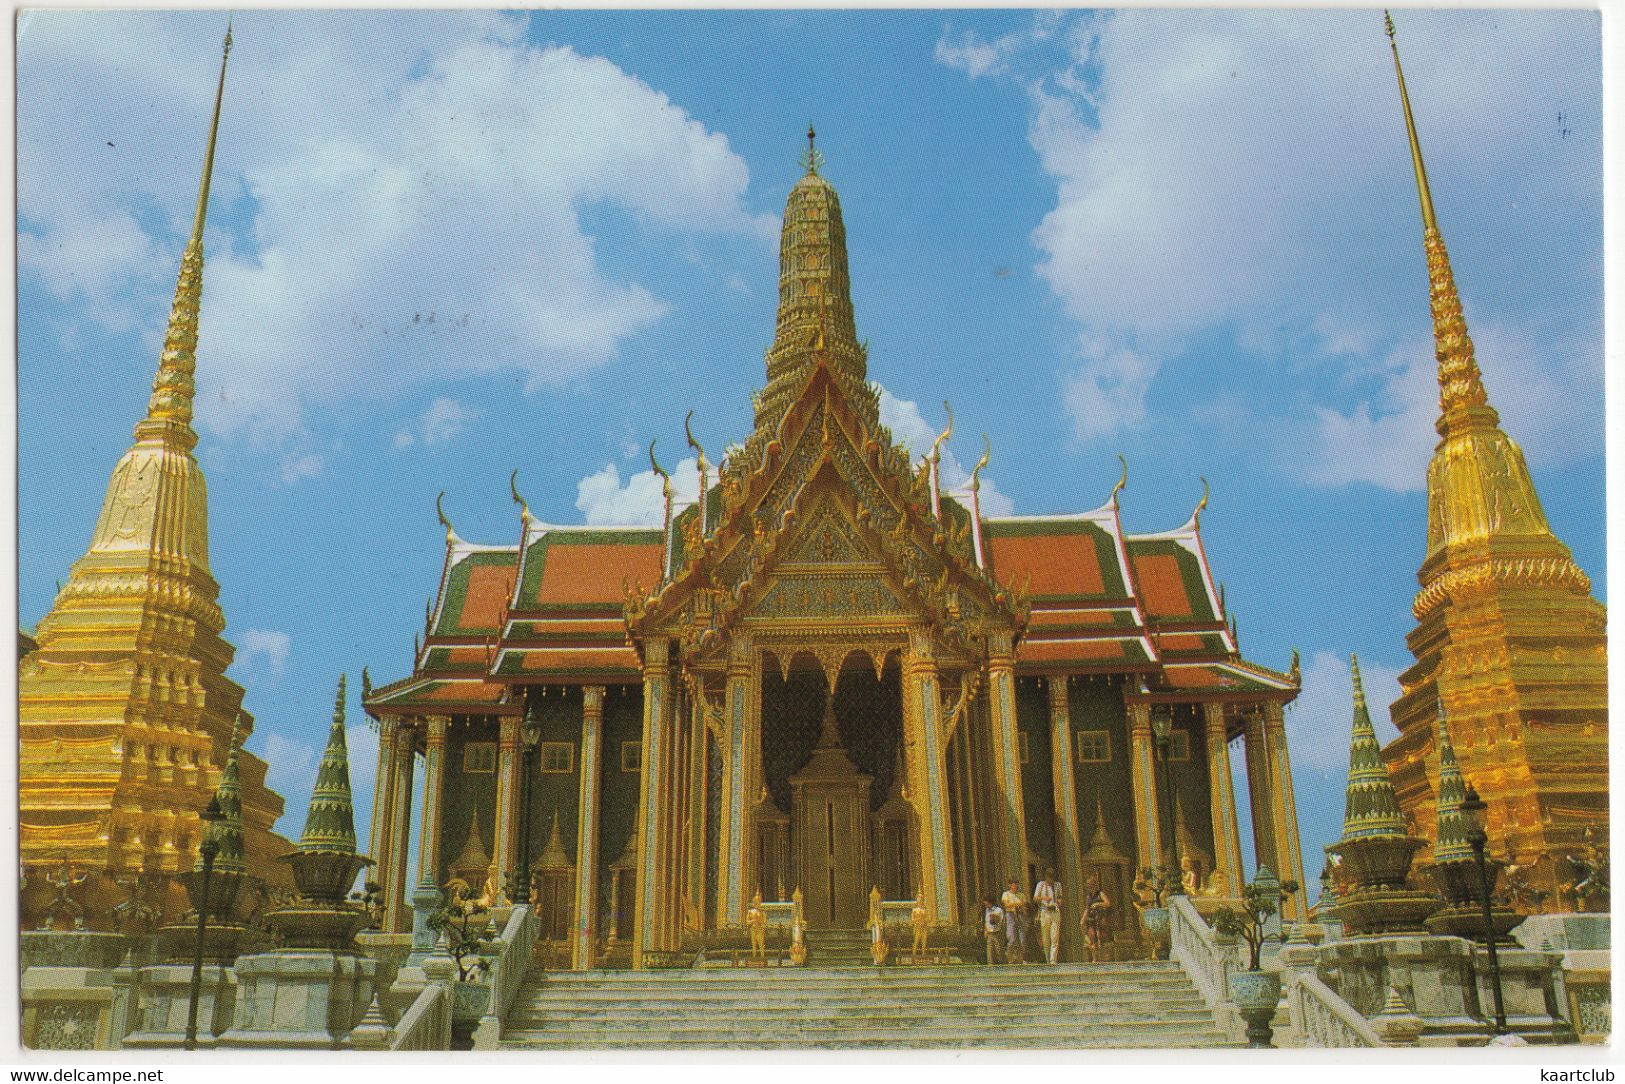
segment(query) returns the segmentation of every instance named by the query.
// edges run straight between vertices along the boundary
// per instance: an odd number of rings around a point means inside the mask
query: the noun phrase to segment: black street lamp
[[[512,875],[508,893],[511,904],[530,904],[530,839],[532,776],[535,772],[541,732],[540,722],[528,712],[523,721],[521,730],[522,746],[522,771],[520,805],[520,821],[517,865]]]
[[[212,797],[200,816],[202,823],[199,851],[202,862],[201,887],[198,899],[197,923],[184,1049],[190,1051],[195,1050],[197,1043],[197,1018],[201,992],[202,972],[207,922],[211,903],[211,880],[214,862],[220,846],[214,832],[215,826],[225,819],[217,795]]]
[[[1467,841],[1472,849],[1477,870],[1486,941],[1491,975],[1495,1015],[1495,1035],[1500,1036],[1508,1033],[1503,998],[1502,985],[1496,945],[1496,934],[1492,911],[1491,886],[1486,858],[1487,840],[1487,804],[1481,800],[1475,788],[1469,784],[1459,808],[1467,823]]]
[[[1170,895],[1185,895],[1178,850],[1177,827],[1174,822],[1175,816],[1171,769],[1172,710],[1154,711],[1151,718],[1152,731],[1158,754],[1162,762],[1163,785],[1167,809],[1166,815],[1169,835],[1171,860],[1172,865]]]

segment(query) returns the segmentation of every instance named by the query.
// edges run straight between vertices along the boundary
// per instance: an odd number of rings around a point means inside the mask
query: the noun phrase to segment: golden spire
[[[1429,516],[1428,555],[1419,574],[1422,586],[1413,610],[1419,619],[1439,606],[1453,592],[1487,571],[1491,580],[1520,579],[1586,595],[1590,582],[1573,563],[1566,547],[1552,535],[1518,445],[1499,429],[1499,417],[1487,400],[1445,245],[1437,224],[1416,127],[1399,58],[1392,19],[1385,14],[1385,26],[1392,50],[1420,202],[1429,279],[1441,413],[1435,426],[1442,439],[1428,468]],[[1492,537],[1507,542],[1516,539],[1519,552],[1490,556],[1482,550]],[[1489,563],[1475,572],[1468,567]]]
[[[1426,170],[1397,47],[1393,21],[1385,10],[1385,25],[1394,61],[1420,203],[1428,270],[1440,393],[1441,416],[1435,426],[1442,437],[1459,428],[1487,428],[1496,426],[1500,418],[1489,404],[1465,322],[1448,254],[1436,221]]]
[[[820,171],[824,160],[815,143],[816,132],[809,126],[804,176],[793,186],[786,203],[781,231],[779,301],[774,341],[766,356],[768,382],[757,403],[756,429],[768,429],[779,421],[821,359],[841,391],[871,424],[879,424],[874,393],[866,385],[866,353],[857,338],[851,297],[844,223],[838,194]]]
[[[227,64],[232,43],[231,29],[228,22],[191,236],[184,252],[164,344],[146,416],[135,428],[136,439],[171,435],[189,450],[198,440],[191,428],[195,390],[196,351],[203,268],[203,238]]]

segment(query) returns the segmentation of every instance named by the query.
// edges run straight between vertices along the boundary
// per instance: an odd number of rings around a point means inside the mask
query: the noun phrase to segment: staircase
[[[505,1048],[566,1050],[620,1048],[703,1049],[888,1048],[1183,1048],[1231,1046],[1178,964],[1163,962],[1014,966],[868,967],[866,945],[860,942],[864,967],[742,968],[647,971],[530,972],[504,1024],[502,1044]],[[852,955],[845,944],[825,949],[839,959]]]

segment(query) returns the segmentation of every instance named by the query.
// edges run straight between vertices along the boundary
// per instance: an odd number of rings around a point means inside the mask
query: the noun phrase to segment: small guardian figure
[[[746,916],[746,924],[749,934],[752,958],[765,961],[765,938],[767,923],[767,915],[762,906],[762,898],[759,891],[753,898]]]
[[[923,902],[923,896],[916,896],[910,916],[913,938],[911,954],[916,963],[926,950],[929,935],[931,915]]]

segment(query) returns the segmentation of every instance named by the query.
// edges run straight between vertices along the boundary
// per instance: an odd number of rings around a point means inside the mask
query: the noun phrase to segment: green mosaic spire
[[[327,744],[320,764],[299,848],[301,852],[344,853],[353,854],[357,851],[345,729],[346,677],[340,674],[333,720]]]
[[[1436,863],[1472,859],[1473,853],[1467,839],[1468,827],[1460,808],[1465,798],[1465,782],[1454,753],[1441,699],[1438,709],[1439,746],[1440,754],[1437,811],[1437,836],[1432,857]]]
[[[1408,834],[1393,785],[1381,755],[1367,707],[1357,657],[1351,655],[1354,711],[1350,750],[1350,763],[1346,793],[1346,810],[1342,841],[1382,836],[1403,837]]]
[[[246,867],[239,766],[239,756],[242,739],[240,711],[235,718],[222,774],[215,794],[223,819],[207,829],[210,837],[215,840],[218,849],[213,864],[213,873],[246,873]],[[202,871],[201,852],[194,865],[194,871]]]

